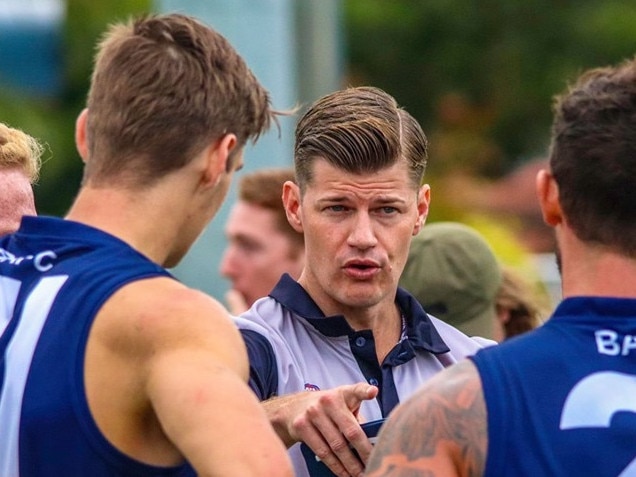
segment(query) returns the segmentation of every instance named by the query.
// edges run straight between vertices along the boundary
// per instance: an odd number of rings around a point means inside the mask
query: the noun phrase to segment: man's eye
[[[262,248],[261,244],[249,241],[241,241],[236,244],[236,247],[243,253],[252,253],[258,251]]]
[[[398,209],[394,207],[386,206],[381,208],[380,209],[381,213],[386,214],[393,214],[398,212]]]
[[[335,212],[341,212],[346,210],[345,206],[341,205],[333,205],[327,207],[327,210]]]

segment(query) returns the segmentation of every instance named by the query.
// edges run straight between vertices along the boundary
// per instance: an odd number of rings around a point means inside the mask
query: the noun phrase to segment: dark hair
[[[550,167],[559,188],[560,204],[569,224],[579,239],[588,242],[596,242],[627,256],[636,258],[636,62],[632,59],[614,67],[593,69],[583,74],[567,92],[555,100],[555,118],[553,124],[550,157]]]
[[[287,218],[285,209],[282,200],[282,194],[283,184],[287,181],[294,181],[295,178],[293,169],[289,168],[273,168],[259,170],[242,176],[239,183],[238,195],[240,200],[257,205],[271,211],[275,214],[277,229],[282,233],[286,235],[295,248],[303,250],[304,245],[304,235],[296,231],[290,224]]]
[[[417,121],[408,113],[398,106],[394,98],[380,89],[371,87],[354,87],[329,94],[316,101],[303,116],[296,127],[294,156],[296,176],[301,192],[312,179],[312,165],[314,160],[318,158],[324,159],[334,166],[353,173],[374,172],[390,166],[400,160],[408,161],[410,175],[413,183],[417,188],[421,185],[427,158],[427,139]]]
[[[117,179],[135,185],[144,184],[183,166],[212,142],[226,133],[235,133],[240,146],[255,138],[269,127],[273,116],[267,91],[262,87],[237,52],[223,36],[193,18],[178,14],[148,16],[110,27],[99,45],[88,100],[88,118],[87,133],[89,156],[84,178],[96,181]]]

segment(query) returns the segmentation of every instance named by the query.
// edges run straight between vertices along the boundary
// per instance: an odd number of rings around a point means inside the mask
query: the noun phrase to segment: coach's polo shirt
[[[377,358],[372,330],[353,331],[343,316],[325,316],[303,287],[288,275],[284,275],[268,297],[257,300],[249,310],[235,319],[246,342],[250,363],[250,386],[261,400],[305,390],[311,392],[359,382],[366,382],[379,388],[377,399],[361,403],[360,415],[367,421],[385,418],[395,406],[409,396],[425,381],[446,367],[494,342],[470,338],[458,330],[436,318],[426,314],[417,300],[406,291],[398,288],[395,301],[403,315],[403,332],[400,340],[380,364]],[[299,471],[297,459],[291,452],[298,475],[306,475],[306,471]]]
[[[483,347],[484,341],[470,338],[440,320],[426,314],[416,299],[403,289],[397,289],[396,302],[404,318],[402,338],[380,364],[377,360],[372,330],[353,331],[343,316],[325,316],[302,286],[288,275],[284,275],[269,296],[259,300],[237,320],[247,346],[250,362],[250,385],[261,400],[302,390],[313,391],[364,381],[378,387],[380,391],[376,401],[363,404],[362,412],[368,420],[386,416],[399,402],[409,395],[423,382],[439,371]]]

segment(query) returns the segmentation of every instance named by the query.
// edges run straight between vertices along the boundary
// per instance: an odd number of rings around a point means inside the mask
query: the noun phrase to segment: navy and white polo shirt
[[[368,421],[380,419],[387,416],[396,405],[407,398],[425,381],[441,370],[493,342],[468,337],[458,330],[438,319],[427,315],[415,298],[403,289],[397,291],[396,302],[406,321],[402,338],[388,354],[382,364],[377,362],[373,333],[369,330],[354,331],[343,316],[326,317],[302,286],[288,275],[284,275],[269,296],[259,300],[246,312],[236,319],[247,346],[250,362],[250,385],[261,400],[305,390],[309,391],[329,389],[340,385],[367,382],[380,388],[377,399],[363,402],[359,413]],[[298,476],[308,475],[297,444],[290,450]]]

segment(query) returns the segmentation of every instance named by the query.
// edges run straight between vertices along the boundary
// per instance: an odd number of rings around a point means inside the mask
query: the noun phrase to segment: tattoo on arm
[[[451,476],[474,477],[483,475],[487,445],[487,428],[486,413],[480,379],[473,364],[466,360],[440,373],[421,387],[417,393],[396,409],[384,426],[367,466],[367,477]]]

